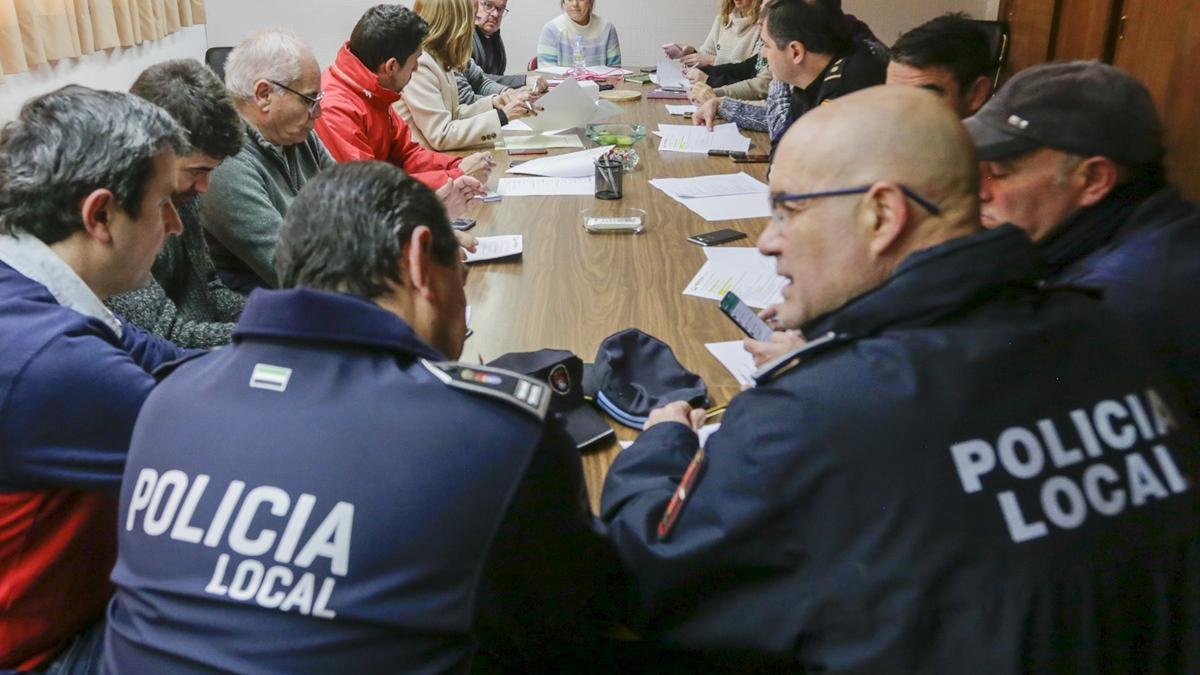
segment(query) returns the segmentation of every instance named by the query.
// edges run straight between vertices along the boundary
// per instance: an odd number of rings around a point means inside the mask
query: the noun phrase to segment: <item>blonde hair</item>
[[[464,70],[471,55],[472,45],[472,35],[475,17],[471,10],[470,0],[415,0],[412,10],[429,24],[429,31],[423,43],[423,49],[430,54],[446,70]]]
[[[734,0],[722,0],[720,15],[721,25],[730,25],[730,18],[735,10]],[[753,2],[746,15],[751,25],[757,24],[760,2]]]

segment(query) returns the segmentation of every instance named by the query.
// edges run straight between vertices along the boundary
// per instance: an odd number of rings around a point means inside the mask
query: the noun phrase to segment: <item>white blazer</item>
[[[493,146],[501,133],[500,118],[492,104],[493,97],[484,97],[467,106],[459,105],[457,84],[452,72],[444,68],[426,51],[419,58],[417,67],[410,81],[401,93],[401,99],[394,104],[396,110],[409,124],[413,138],[424,147],[440,151],[446,151],[481,146]]]

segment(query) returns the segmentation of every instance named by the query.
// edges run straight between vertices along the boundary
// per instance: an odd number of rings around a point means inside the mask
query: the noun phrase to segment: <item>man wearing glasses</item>
[[[503,19],[508,13],[508,0],[480,0],[476,17],[475,31],[473,40],[472,59],[485,73],[489,79],[512,88],[526,87],[527,77],[523,74],[505,75],[507,58],[504,44],[500,34],[500,30]]]
[[[1037,251],[1023,232],[1012,226],[983,231],[979,216],[978,173],[968,137],[951,108],[915,87],[878,87],[845,96],[802,117],[783,138],[770,182],[776,215],[757,243],[789,281],[773,314],[779,327],[800,328],[811,341],[756,372],[757,385],[732,400],[720,428],[700,450],[696,433],[705,413],[677,402],[651,413],[645,432],[609,468],[600,512],[637,592],[628,623],[669,646],[713,652],[710,662],[791,672],[1075,672],[1101,664],[1112,671],[1193,669],[1200,635],[1189,608],[1197,604],[1198,491],[1189,480],[1200,467],[1185,409],[1128,330],[1089,292],[1042,287]]]
[[[335,162],[314,131],[314,123],[321,113],[321,71],[309,47],[289,33],[266,29],[250,36],[231,52],[226,64],[226,84],[247,127],[241,152],[227,159],[211,173],[209,192],[201,197],[201,206],[211,246],[212,258],[227,286],[245,294],[257,287],[277,286],[274,264],[276,240],[284,214],[300,188],[318,172]]]

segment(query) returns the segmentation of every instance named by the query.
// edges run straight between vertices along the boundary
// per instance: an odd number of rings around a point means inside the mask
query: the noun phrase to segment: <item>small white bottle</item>
[[[573,64],[572,77],[578,80],[586,79],[587,74],[587,68],[582,41],[582,36],[576,36],[573,51]]]

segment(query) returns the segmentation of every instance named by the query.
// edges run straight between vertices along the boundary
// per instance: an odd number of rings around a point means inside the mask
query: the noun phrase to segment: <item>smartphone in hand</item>
[[[720,302],[720,309],[727,316],[748,336],[759,341],[769,341],[774,330],[733,292],[727,292]]]

